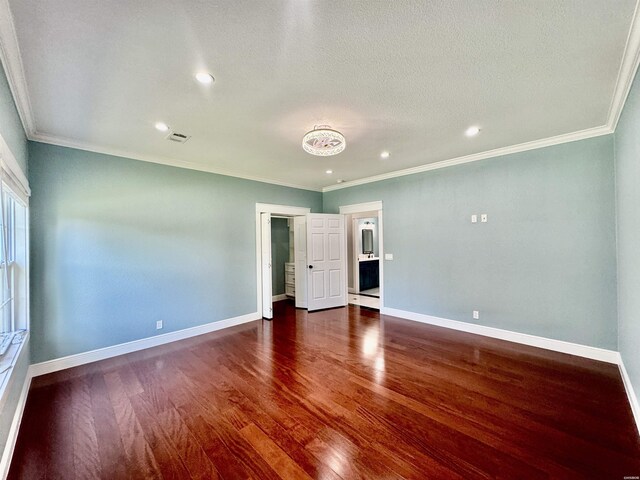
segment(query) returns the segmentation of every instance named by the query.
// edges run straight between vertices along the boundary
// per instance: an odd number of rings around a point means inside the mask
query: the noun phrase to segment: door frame
[[[296,216],[305,215],[312,212],[310,208],[272,204],[256,203],[255,209],[256,233],[255,241],[256,249],[256,284],[257,288],[256,297],[257,303],[256,303],[258,315],[263,316],[262,291],[262,278],[261,227],[261,213],[270,213],[271,215],[292,216]],[[271,237],[271,232],[269,232],[269,240]]]
[[[377,211],[378,225],[379,268],[380,298],[379,296],[380,303],[379,307],[381,312],[384,306],[384,264],[383,225],[383,201],[374,201],[371,202],[341,206],[339,208],[339,214],[345,214],[356,215],[361,213]],[[356,253],[354,251],[354,263]],[[356,275],[355,268],[354,266],[354,275]],[[355,285],[355,278],[354,280],[354,287]]]

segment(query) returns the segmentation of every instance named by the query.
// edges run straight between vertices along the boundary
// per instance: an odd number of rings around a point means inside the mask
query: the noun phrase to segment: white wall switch
[[[384,256],[385,260],[393,260],[393,254],[389,253],[386,253]]]
[[[474,310],[473,313],[473,319],[479,319],[479,311]]]
[[[488,215],[486,214],[481,214],[481,222],[483,223],[487,223],[488,219]]]
[[[160,320],[156,322],[156,329],[158,329],[158,330],[163,328],[163,322],[164,321]]]
[[[472,214],[474,215],[471,215],[471,223],[477,223],[478,219],[478,216],[476,214]]]

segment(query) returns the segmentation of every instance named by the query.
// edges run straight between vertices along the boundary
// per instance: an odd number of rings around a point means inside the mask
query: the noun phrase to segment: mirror
[[[362,229],[362,254],[374,254],[373,243],[373,230],[369,229]]]

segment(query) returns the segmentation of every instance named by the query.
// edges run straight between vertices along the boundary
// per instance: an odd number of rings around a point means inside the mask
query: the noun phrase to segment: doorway
[[[340,207],[340,213],[346,214],[348,257],[348,272],[349,304],[380,310],[383,305],[383,265],[382,201]]]
[[[296,308],[305,308],[310,311],[347,306],[347,284],[346,279],[347,259],[345,216],[341,214],[333,214],[311,213],[307,208],[265,204],[256,204],[256,267],[258,312],[264,318],[269,320],[273,318],[273,301],[283,298],[294,298]],[[288,259],[282,266],[284,293],[274,295],[274,276],[281,265],[274,263],[274,249],[279,249],[271,243],[275,225],[279,224],[281,219],[288,222],[288,248],[293,250],[279,256]],[[278,237],[284,237],[283,232],[278,232],[285,225],[281,225],[276,228]]]
[[[293,225],[293,230],[290,234],[289,241],[293,243],[294,252],[296,242],[303,240],[299,234],[299,223],[295,219],[305,218],[310,212],[310,208],[256,203],[256,264],[257,304],[258,314],[267,319],[271,319],[273,315],[273,303],[274,299],[273,284],[274,267],[272,253],[272,218],[286,219],[289,225]],[[294,275],[295,267],[306,267],[306,258],[299,266],[294,264],[292,269],[291,261],[282,267],[286,272],[285,283],[293,284],[293,289],[289,288],[290,297],[295,299],[297,307],[307,299],[303,298],[306,291],[306,277],[302,275]],[[294,263],[300,263],[300,258],[295,258]],[[283,297],[275,297],[276,301]]]

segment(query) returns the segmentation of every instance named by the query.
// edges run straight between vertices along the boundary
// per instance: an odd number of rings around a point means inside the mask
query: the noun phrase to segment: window
[[[28,269],[28,204],[30,193],[28,180],[0,132],[0,349],[0,413],[4,414],[3,409],[8,395],[14,382],[23,382],[28,364],[28,348],[24,348],[28,341],[29,316]]]
[[[2,227],[0,242],[0,305],[1,333],[5,334],[16,330],[15,313],[14,306],[15,264],[15,201],[9,194],[1,189],[0,192],[0,208],[2,212],[0,220]],[[4,353],[0,348],[0,354]]]
[[[12,188],[14,184],[4,165],[0,164],[0,365],[6,362],[5,356],[9,356],[11,346],[21,343],[28,327],[27,282],[27,207],[25,202],[16,194]]]

